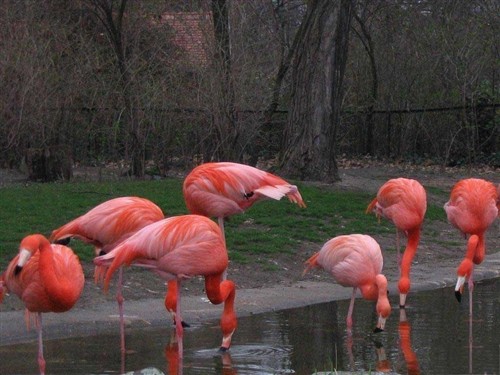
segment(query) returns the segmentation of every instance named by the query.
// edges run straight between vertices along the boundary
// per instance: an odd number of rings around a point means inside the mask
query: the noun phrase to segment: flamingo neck
[[[376,276],[376,283],[378,291],[377,302],[376,309],[378,314],[383,318],[387,318],[391,313],[391,309],[389,301],[387,295],[387,280],[385,276],[381,274]]]
[[[234,310],[235,292],[235,285],[233,281],[229,280],[225,280],[221,282],[222,278],[222,274],[215,275],[210,275],[205,277],[205,287],[207,295],[212,304],[218,304],[224,302],[224,307],[221,319],[221,328],[223,335],[222,345],[221,346],[224,350],[229,349],[232,336],[237,326],[237,318]]]
[[[467,243],[466,258],[472,261],[476,264],[480,264],[484,260],[485,252],[485,242],[484,233],[479,234],[475,234],[470,236]]]
[[[460,277],[464,277],[468,278],[471,275],[474,263],[479,264],[484,257],[484,237],[477,235],[471,235],[467,243],[467,247],[466,254],[463,260],[459,266],[457,270],[457,275]]]
[[[409,277],[410,270],[412,261],[416,253],[417,249],[420,239],[420,227],[418,227],[408,231],[408,236],[407,245],[404,252],[401,264],[401,275],[404,276]]]

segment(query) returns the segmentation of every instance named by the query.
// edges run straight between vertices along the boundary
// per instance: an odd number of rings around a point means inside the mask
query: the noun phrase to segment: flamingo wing
[[[319,256],[317,261],[320,266],[331,273],[335,280],[343,286],[355,287],[373,280],[377,274],[381,272],[383,265],[382,253],[378,244],[373,238],[367,235],[357,234],[336,237],[326,242],[320,251]]]
[[[70,237],[75,237],[99,247],[107,246],[110,247],[119,242],[141,228],[156,221],[163,219],[164,215],[160,208],[152,202],[146,199],[137,197],[119,197],[107,201],[100,204],[81,216],[53,231],[50,240],[55,241]]]
[[[394,222],[397,228],[406,231],[421,226],[424,218],[427,206],[426,192],[422,185],[416,180],[401,178],[388,180],[379,190],[376,198],[375,209],[376,213]]]
[[[444,206],[447,216],[449,222],[464,233],[471,234],[478,234],[485,231],[493,222],[498,215],[498,209],[497,205],[498,195],[495,185],[485,180],[472,178],[461,180],[454,186],[451,192],[449,201]]]

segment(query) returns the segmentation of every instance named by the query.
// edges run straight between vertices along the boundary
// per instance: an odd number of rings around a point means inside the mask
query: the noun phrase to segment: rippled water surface
[[[181,364],[178,359],[176,348],[171,339],[174,332],[172,328],[127,330],[127,347],[135,351],[122,360],[120,355],[118,330],[115,334],[45,341],[45,353],[48,374],[113,374],[147,369],[149,374],[166,374],[180,371],[184,374],[310,374],[337,370],[338,375],[347,372],[357,374],[364,372],[374,374],[379,370],[402,374],[500,374],[500,280],[478,283],[474,291],[474,317],[469,321],[467,290],[461,304],[457,303],[451,288],[410,294],[405,318],[396,307],[387,323],[385,333],[371,334],[376,322],[373,303],[356,300],[352,336],[346,333],[345,318],[349,301],[334,302],[238,319],[239,323],[230,352],[223,354],[216,352],[221,339],[217,321],[186,329],[184,340],[184,358]],[[29,374],[38,372],[36,360],[37,344],[33,343],[0,347],[0,374]]]

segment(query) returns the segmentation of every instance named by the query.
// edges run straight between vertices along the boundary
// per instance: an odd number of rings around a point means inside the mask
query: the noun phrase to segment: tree
[[[284,135],[284,143],[280,159],[280,166],[284,175],[305,180],[335,181],[340,179],[335,158],[336,131],[340,121],[341,105],[343,97],[343,78],[346,65],[350,27],[354,9],[354,2],[349,0],[336,1],[324,0],[314,0],[309,2],[301,27],[295,36],[298,40],[293,63],[292,82],[292,100]]]
[[[127,0],[116,0],[117,8],[114,0],[86,0],[93,12],[100,21],[104,27],[114,52],[119,75],[119,80],[121,88],[121,95],[123,102],[127,129],[129,137],[132,166],[132,174],[137,177],[143,177],[145,173],[145,137],[140,126],[137,111],[137,105],[131,89],[132,83],[131,73],[127,59],[126,48],[124,40],[123,21],[127,5]]]

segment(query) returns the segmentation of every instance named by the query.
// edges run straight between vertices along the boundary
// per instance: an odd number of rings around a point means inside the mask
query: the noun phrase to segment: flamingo
[[[339,235],[331,239],[324,244],[320,251],[311,256],[306,262],[307,266],[303,274],[308,272],[311,268],[318,267],[330,272],[335,280],[341,285],[347,287],[353,287],[352,295],[346,320],[347,326],[350,332],[352,325],[352,317],[356,292],[359,287],[363,298],[370,300],[377,300],[376,309],[378,316],[378,321],[374,332],[379,332],[384,330],[386,320],[392,310],[387,295],[387,278],[381,273],[383,265],[383,259],[379,244],[370,236],[361,234]]]
[[[70,310],[75,304],[81,295],[84,285],[84,275],[82,267],[78,258],[70,248],[62,245],[51,244],[42,234],[34,234],[26,237],[21,241],[18,255],[13,258],[2,277],[0,284],[0,304],[6,292],[11,291],[19,297],[26,306],[25,317],[27,329],[34,323],[38,333],[38,362],[40,373],[45,374],[46,363],[43,353],[42,322],[42,313],[49,312],[61,313]]]
[[[398,286],[400,297],[400,308],[405,308],[407,295],[410,289],[410,270],[412,261],[416,253],[420,238],[422,225],[426,211],[427,205],[426,192],[422,185],[416,180],[403,178],[398,178],[389,180],[379,188],[377,195],[368,206],[366,211],[367,213],[374,212],[378,218],[383,217],[393,222],[397,229],[396,238],[398,258],[398,262],[400,269],[400,275]],[[401,232],[407,237],[407,244],[402,259],[400,259],[399,238]]]
[[[191,214],[196,214],[208,217],[216,217],[225,240],[224,225],[224,218],[242,213],[256,202],[265,199],[272,199],[279,200],[286,195],[291,202],[295,203],[300,207],[306,207],[297,186],[291,184],[279,177],[270,173],[247,165],[229,162],[213,162],[200,165],[192,170],[184,180],[183,189],[184,198],[188,209]]]
[[[162,210],[154,203],[146,199],[138,197],[119,197],[104,202],[93,208],[81,216],[54,230],[49,238],[51,242],[67,244],[71,238],[76,238],[93,245],[95,249],[95,255],[101,255],[108,252],[125,239],[143,227],[164,218]],[[121,351],[125,352],[124,318],[122,289],[123,271],[120,269],[116,295],[119,311],[121,342]],[[96,284],[103,277],[105,270],[96,266],[94,276]]]
[[[444,208],[449,222],[461,231],[465,236],[469,235],[466,254],[464,259],[459,266],[457,270],[457,281],[455,289],[456,298],[460,303],[464,285],[467,278],[468,280],[469,294],[469,307],[470,315],[472,315],[472,306],[473,274],[474,264],[479,264],[483,261],[485,254],[485,233],[494,221],[497,216],[499,211],[497,206],[498,194],[497,189],[493,183],[482,179],[472,178],[461,180],[455,184],[451,191],[450,197],[449,201],[445,203]]]
[[[224,352],[229,349],[232,337],[237,325],[236,315],[234,311],[235,285],[231,280],[222,280],[222,275],[228,264],[228,257],[227,252],[220,228],[211,219],[197,215],[183,215],[168,218],[149,225],[140,230],[117,246],[110,252],[94,259],[95,265],[109,267],[104,278],[104,286],[107,291],[113,273],[124,264],[128,265],[132,263],[149,269],[165,280],[177,279],[176,314],[176,331],[179,354],[182,359],[182,345],[183,327],[181,323],[181,304],[180,285],[183,280],[198,275],[205,276],[205,289],[209,300],[214,304],[225,303],[221,319],[221,326],[223,337],[220,350]]]

